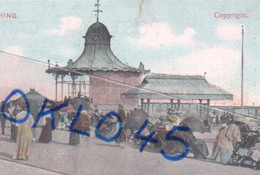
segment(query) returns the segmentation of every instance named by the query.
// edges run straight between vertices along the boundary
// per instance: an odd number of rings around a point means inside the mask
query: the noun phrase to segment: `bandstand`
[[[76,61],[70,59],[65,67],[61,67],[57,64],[53,67],[49,65],[46,73],[52,74],[55,78],[55,99],[58,100],[58,93],[60,93],[60,100],[63,100],[65,96],[68,98],[80,97],[85,96],[90,98],[94,104],[112,104],[133,103],[137,100],[122,100],[120,95],[130,88],[136,86],[142,82],[144,70],[144,66],[141,62],[138,68],[133,68],[121,62],[112,52],[110,44],[111,36],[107,28],[103,23],[99,22],[99,14],[101,11],[99,8],[99,1],[97,1],[96,7],[97,17],[96,22],[89,27],[85,36],[82,37],[85,39],[84,49],[82,53]]]

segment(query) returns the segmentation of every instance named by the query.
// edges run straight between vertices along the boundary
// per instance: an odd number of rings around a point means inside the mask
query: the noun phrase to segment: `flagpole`
[[[244,99],[244,95],[243,97],[244,93],[244,52],[243,54],[244,50],[243,52],[244,47],[243,49],[244,39],[244,30],[242,25],[242,46],[241,50],[242,48],[241,57],[241,113],[243,117],[243,111],[244,103],[243,105]]]

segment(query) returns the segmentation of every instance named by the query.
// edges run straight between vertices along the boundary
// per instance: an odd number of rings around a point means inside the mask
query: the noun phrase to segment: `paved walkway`
[[[15,149],[16,143],[10,141],[10,134],[7,127],[6,131],[8,135],[0,135],[0,145],[1,175],[10,174],[20,174],[21,170],[23,175],[32,174],[57,174],[80,175],[118,175],[143,175],[147,174],[162,175],[209,175],[233,175],[260,175],[260,172],[247,168],[228,166],[214,163],[209,160],[205,161],[195,159],[188,157],[178,162],[174,162],[164,159],[161,154],[145,151],[141,154],[138,149],[134,149],[131,145],[123,144],[120,147],[115,145],[115,143],[106,143],[94,137],[88,138],[82,137],[80,146],[72,146],[68,145],[69,135],[68,131],[61,131],[57,130],[53,131],[53,142],[48,144],[38,143],[33,143],[31,148],[29,160],[27,161],[23,161],[11,160]],[[37,129],[37,134],[38,136],[41,130]]]
[[[30,175],[60,175],[62,174],[58,173],[47,170],[41,168],[35,167],[29,165],[25,165],[21,163],[18,163],[13,161],[0,159],[0,171],[1,175],[15,175],[19,174]]]

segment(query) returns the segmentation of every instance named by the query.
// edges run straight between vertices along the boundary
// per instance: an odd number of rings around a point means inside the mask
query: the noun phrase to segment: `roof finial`
[[[98,2],[94,5],[98,8],[95,10],[94,10],[97,14],[97,22],[99,22],[99,13],[102,12],[103,12],[103,11],[99,9],[100,4],[99,1],[99,0],[96,1]]]

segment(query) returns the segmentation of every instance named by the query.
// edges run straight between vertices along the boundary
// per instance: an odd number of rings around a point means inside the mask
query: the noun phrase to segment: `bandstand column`
[[[71,76],[72,80],[72,98],[76,97],[75,96],[75,76],[73,75]]]
[[[170,99],[171,109],[173,109],[173,99]]]
[[[209,125],[209,109],[210,103],[210,99],[207,99],[207,121]]]
[[[148,116],[150,111],[150,109],[149,111],[150,107],[150,100],[151,99],[147,98],[147,110]]]
[[[82,89],[81,84],[82,86],[81,82],[82,81],[79,82],[79,86],[80,98],[82,95]]]
[[[70,84],[68,82],[68,99],[70,96]]]
[[[87,96],[86,89],[86,84],[85,79],[83,85],[84,94]]]
[[[74,80],[74,98],[77,97],[77,85]]]
[[[64,79],[65,75],[62,75],[61,78],[61,102],[63,99],[63,91],[64,87],[63,89]]]
[[[180,107],[180,99],[178,99],[177,102],[177,111],[179,111]]]
[[[202,99],[199,99],[199,116],[201,119],[202,113]]]
[[[55,101],[57,101],[57,88],[59,75],[57,74],[55,74]]]

